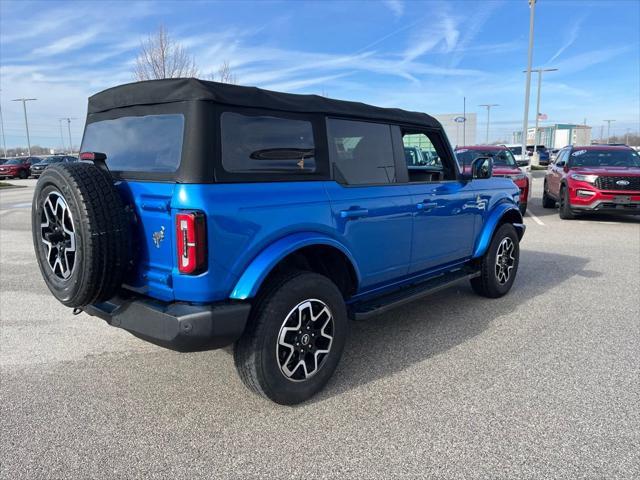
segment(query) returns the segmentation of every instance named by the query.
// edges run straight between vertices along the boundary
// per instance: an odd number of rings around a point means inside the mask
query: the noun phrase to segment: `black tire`
[[[27,179],[29,175],[28,175],[27,171],[23,170],[21,170],[18,175],[19,178],[22,179]]]
[[[570,206],[568,189],[563,186],[560,191],[559,214],[560,219],[568,220],[575,219],[576,215],[572,210]]]
[[[527,204],[526,202],[524,203],[520,203],[519,205],[519,209],[522,216],[524,217],[525,214],[527,209]]]
[[[546,209],[555,208],[556,206],[556,201],[548,195],[547,190],[547,186],[546,181],[543,188],[542,203],[543,208],[548,208]]]
[[[128,266],[130,246],[130,224],[122,201],[110,177],[91,163],[63,163],[51,166],[44,171],[37,182],[32,205],[32,234],[37,261],[44,280],[53,295],[63,304],[70,307],[81,307],[106,300],[114,296],[121,285]],[[51,244],[50,249],[45,241]]]
[[[515,227],[510,224],[502,224],[495,233],[487,251],[481,261],[480,275],[470,280],[473,290],[479,295],[490,298],[497,298],[503,296],[511,289],[517,273],[519,262],[519,240]],[[501,244],[509,241],[513,244],[513,250],[511,255],[513,258],[513,264],[509,270],[509,274],[505,281],[498,276],[498,266],[496,261]]]
[[[261,294],[254,305],[246,330],[234,347],[234,361],[241,379],[250,390],[280,404],[293,405],[307,400],[324,387],[337,366],[343,350],[349,327],[345,303],[340,290],[327,277],[311,272],[294,272],[289,275],[274,279]],[[327,321],[320,332],[315,321],[307,323],[316,325],[309,331],[314,333],[315,340],[307,335],[307,342],[300,347],[300,342],[294,343],[299,332],[290,332],[281,337],[285,325],[291,326],[288,320],[297,318],[292,316],[297,307],[308,301],[317,301],[325,305],[331,314],[332,340],[327,346],[324,336]],[[309,369],[310,376],[304,380],[308,365],[290,368],[295,375],[287,376],[280,364],[292,359],[291,366],[302,358],[296,349],[303,349],[305,345],[309,348],[304,358],[317,358],[319,367],[313,374],[313,363]],[[290,338],[291,349],[281,347],[279,341],[290,334],[294,336]],[[315,355],[317,345],[319,349],[328,349],[328,353]],[[300,317],[301,332],[304,333],[304,312]],[[328,320],[328,316],[319,315],[318,320]],[[321,340],[326,344],[320,345]],[[318,314],[317,308],[313,311]]]

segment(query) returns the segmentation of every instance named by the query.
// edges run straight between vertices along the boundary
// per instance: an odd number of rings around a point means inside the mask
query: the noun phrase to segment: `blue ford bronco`
[[[338,365],[352,319],[363,319],[466,279],[477,294],[493,298],[507,294],[515,279],[519,261],[519,243],[525,229],[518,207],[519,190],[509,178],[492,178],[491,158],[476,158],[467,173],[459,168],[441,124],[430,115],[308,95],[295,95],[192,79],[166,79],[122,85],[93,95],[89,102],[80,163],[57,163],[44,170],[35,190],[32,213],[33,242],[42,276],[53,295],[66,306],[96,316],[145,340],[182,352],[234,346],[234,361],[246,387],[280,404],[297,404],[322,389]],[[406,161],[405,147],[417,147],[439,156],[429,170]]]

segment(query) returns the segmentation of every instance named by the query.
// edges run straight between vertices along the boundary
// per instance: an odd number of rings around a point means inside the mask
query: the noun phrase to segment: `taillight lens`
[[[178,259],[178,269],[180,273],[189,274],[196,274],[201,272],[206,269],[206,232],[205,215],[200,212],[185,212],[176,214],[176,236]]]

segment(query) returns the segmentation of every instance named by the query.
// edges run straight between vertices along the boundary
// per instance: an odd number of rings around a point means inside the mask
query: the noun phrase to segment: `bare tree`
[[[139,81],[145,80],[184,77],[194,77],[198,75],[198,70],[194,58],[179,44],[174,41],[169,35],[165,27],[161,24],[158,30],[155,34],[150,34],[147,40],[141,43],[141,49],[136,59],[136,65],[134,71],[135,79]]]
[[[226,59],[219,68],[218,73],[218,80],[222,83],[237,84],[237,78],[235,74],[234,75],[231,69],[229,63]]]

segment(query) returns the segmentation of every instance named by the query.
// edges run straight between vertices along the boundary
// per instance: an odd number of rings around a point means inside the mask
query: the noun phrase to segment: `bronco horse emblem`
[[[156,248],[160,248],[160,243],[164,240],[165,234],[165,227],[163,226],[162,225],[160,231],[153,232],[152,237],[154,243],[156,247]]]

